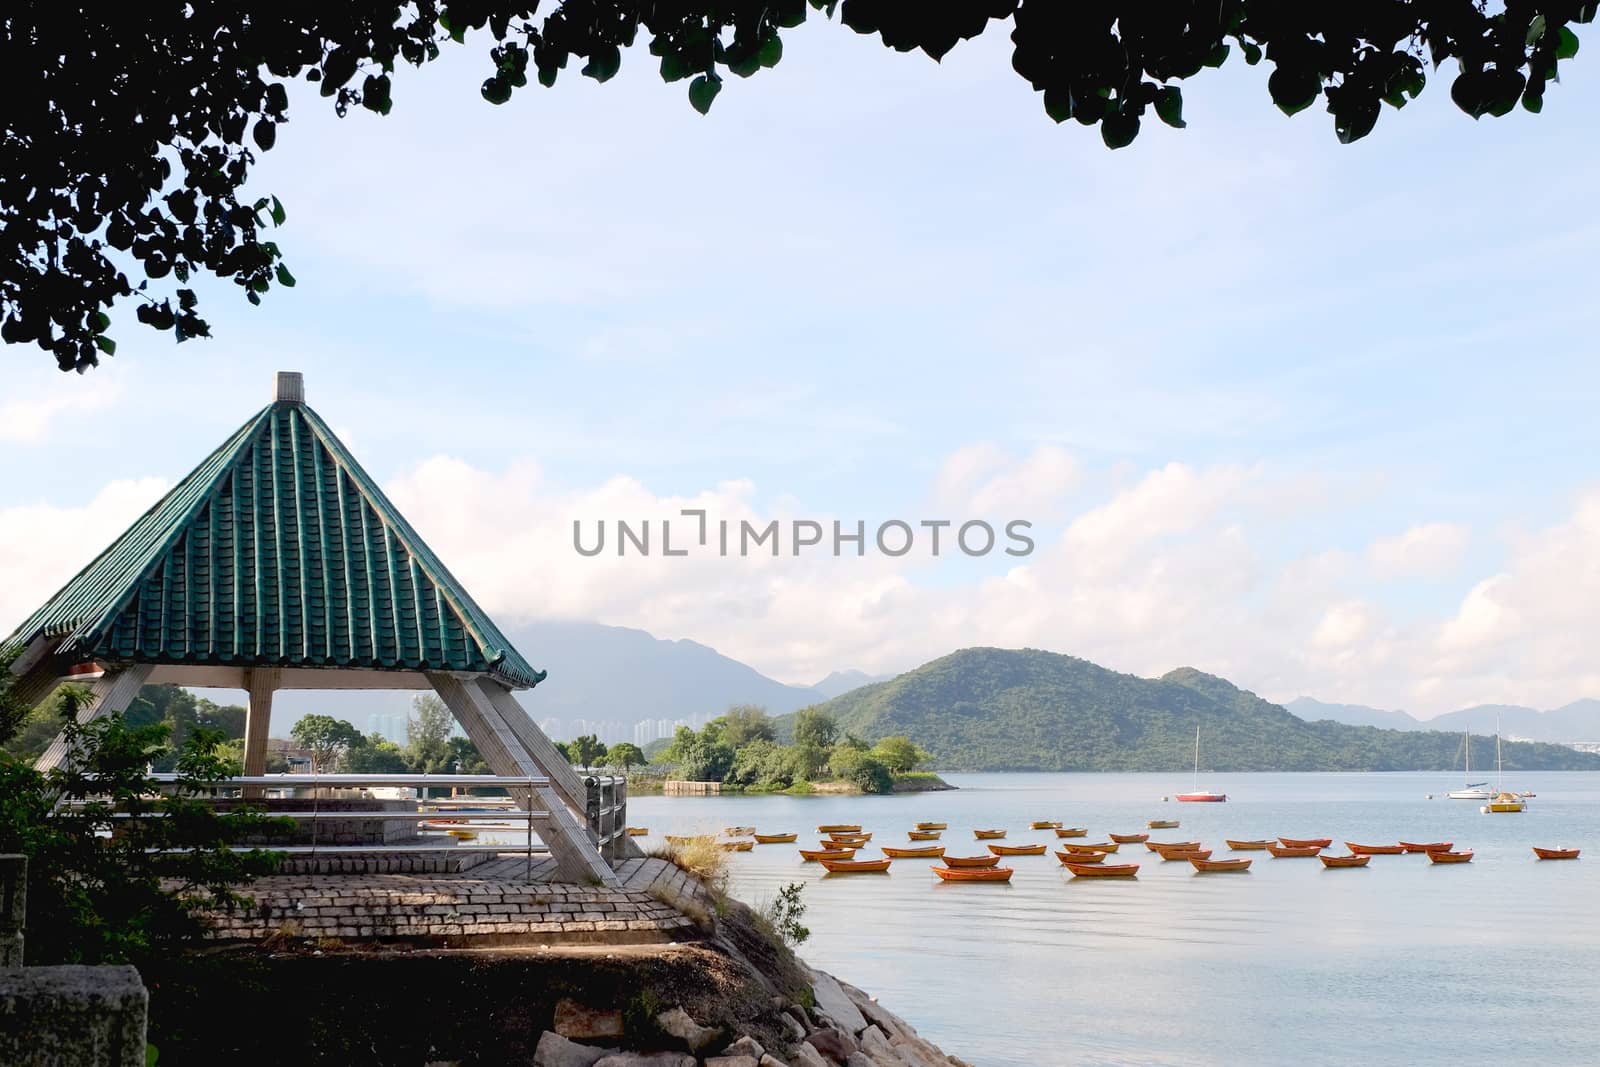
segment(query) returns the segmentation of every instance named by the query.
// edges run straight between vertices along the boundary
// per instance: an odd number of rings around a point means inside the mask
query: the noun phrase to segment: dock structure
[[[301,373],[278,372],[271,400],[19,627],[5,642],[17,695],[37,703],[64,681],[84,682],[92,691],[79,710],[80,723],[125,710],[146,683],[236,689],[248,692],[242,780],[245,796],[260,795],[274,694],[283,689],[432,690],[443,700],[495,775],[524,781],[508,789],[547,849],[560,880],[617,887],[616,862],[640,856],[612,805],[596,820],[595,785],[580,777],[524,710],[514,693],[532,689],[547,677],[520,654],[403,517],[324,420],[306,403]],[[71,756],[60,735],[36,764],[48,770]]]

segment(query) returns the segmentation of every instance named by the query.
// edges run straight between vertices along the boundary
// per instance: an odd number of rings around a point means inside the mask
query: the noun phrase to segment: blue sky
[[[14,622],[265,400],[272,370],[304,370],[310,398],[488,606],[503,615],[595,618],[703,641],[787,681],[810,681],[836,668],[903,669],[963,644],[1036,644],[1146,674],[1189,662],[1281,699],[1302,693],[1431,713],[1482,700],[1553,704],[1600,693],[1592,648],[1596,431],[1594,125],[1600,78],[1586,53],[1566,66],[1541,115],[1472,122],[1448,101],[1449,70],[1360,144],[1340,146],[1320,109],[1285,119],[1267,100],[1264,70],[1234,63],[1185,84],[1186,131],[1150,124],[1131,148],[1109,153],[1093,130],[1050,123],[994,32],[935,63],[817,21],[789,35],[780,67],[727,87],[703,119],[637,48],[607,86],[566,73],[554,90],[526,89],[498,109],[478,99],[487,45],[477,40],[397,79],[393,114],[335,119],[326,100],[302,92],[253,184],[282,198],[290,217],[279,237],[299,284],[251,308],[221,285],[201,292],[216,339],[174,346],[118,314],[119,355],[88,377],[58,375],[35,350],[11,350],[14,385],[0,418],[14,461],[0,490],[0,568],[19,576],[0,611]],[[1042,547],[1018,572],[1016,560],[580,561],[570,549],[570,519],[669,514],[695,498],[737,514],[861,519],[962,517],[979,505],[1036,521]]]

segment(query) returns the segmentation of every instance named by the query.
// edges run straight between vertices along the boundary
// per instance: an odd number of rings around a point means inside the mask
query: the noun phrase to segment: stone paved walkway
[[[680,908],[707,907],[705,891],[687,874],[666,860],[651,858],[627,860],[616,869],[624,885],[619,889],[554,882],[555,861],[535,858],[531,872],[525,853],[500,855],[461,873],[406,874],[280,875],[259,879],[244,891],[255,899],[254,908],[218,916],[211,938],[217,942],[262,941],[280,937],[343,940],[402,940],[449,946],[480,944],[644,943],[677,940],[696,925]]]

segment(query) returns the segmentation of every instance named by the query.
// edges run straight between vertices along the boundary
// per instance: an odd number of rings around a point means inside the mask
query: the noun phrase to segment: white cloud
[[[119,383],[104,367],[87,376],[69,375],[52,370],[42,381],[33,373],[25,373],[26,384],[8,389],[8,398],[0,403],[0,443],[40,444],[48,438],[53,428],[64,421],[70,424],[73,418],[104,410],[117,400],[121,392]]]
[[[0,631],[7,634],[88,563],[168,489],[170,483],[157,477],[110,482],[83,505],[64,507],[41,503],[0,509],[0,576]]]
[[[1054,445],[1041,445],[1020,461],[992,442],[981,442],[952,451],[940,467],[933,496],[939,505],[965,517],[983,516],[1004,518],[1050,516],[1058,513],[1063,497],[1078,485],[1081,477],[1081,466],[1065,449]]]
[[[1399,535],[1377,539],[1368,547],[1367,556],[1375,571],[1384,577],[1422,577],[1446,575],[1453,572],[1462,562],[1471,539],[1470,530],[1464,525],[1441,522],[1413,526]]]

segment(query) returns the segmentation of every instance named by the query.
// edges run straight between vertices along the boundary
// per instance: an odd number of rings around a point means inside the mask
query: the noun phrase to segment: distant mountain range
[[[1315,771],[1446,770],[1462,765],[1462,738],[1449,733],[1384,729],[1325,721],[1309,722],[1225,680],[1185,667],[1154,680],[1121,674],[1077,658],[1044,651],[973,648],[955,652],[892,679],[852,690],[821,705],[847,730],[869,741],[901,733],[931,751],[940,770],[1172,771],[1181,783],[1191,762],[1196,726],[1202,737],[1201,767],[1222,771]],[[1600,769],[1600,757],[1551,744],[1505,744],[1505,767],[1519,769]],[[1492,763],[1493,740],[1474,738],[1474,764]]]
[[[832,698],[849,690],[881,679],[855,670],[835,671],[813,686],[785,685],[694,640],[660,640],[645,631],[586,622],[537,622],[504,628],[507,637],[533,664],[548,671],[548,678],[533,690],[517,696],[536,721],[547,720],[633,723],[642,719],[676,719],[719,714],[735,703],[762,705],[775,716]],[[274,735],[285,736],[291,723],[309,712],[346,719],[366,732],[379,722],[392,735],[410,707],[411,693],[400,691],[279,691],[274,702]]]
[[[1558,708],[1545,711],[1518,705],[1479,705],[1443,714],[1428,720],[1420,720],[1402,711],[1385,711],[1361,705],[1325,703],[1308,697],[1301,697],[1284,704],[1287,709],[1308,722],[1323,719],[1354,725],[1369,725],[1402,730],[1434,730],[1494,734],[1498,720],[1500,732],[1507,737],[1561,743],[1580,741],[1600,741],[1600,699],[1581,699]]]

